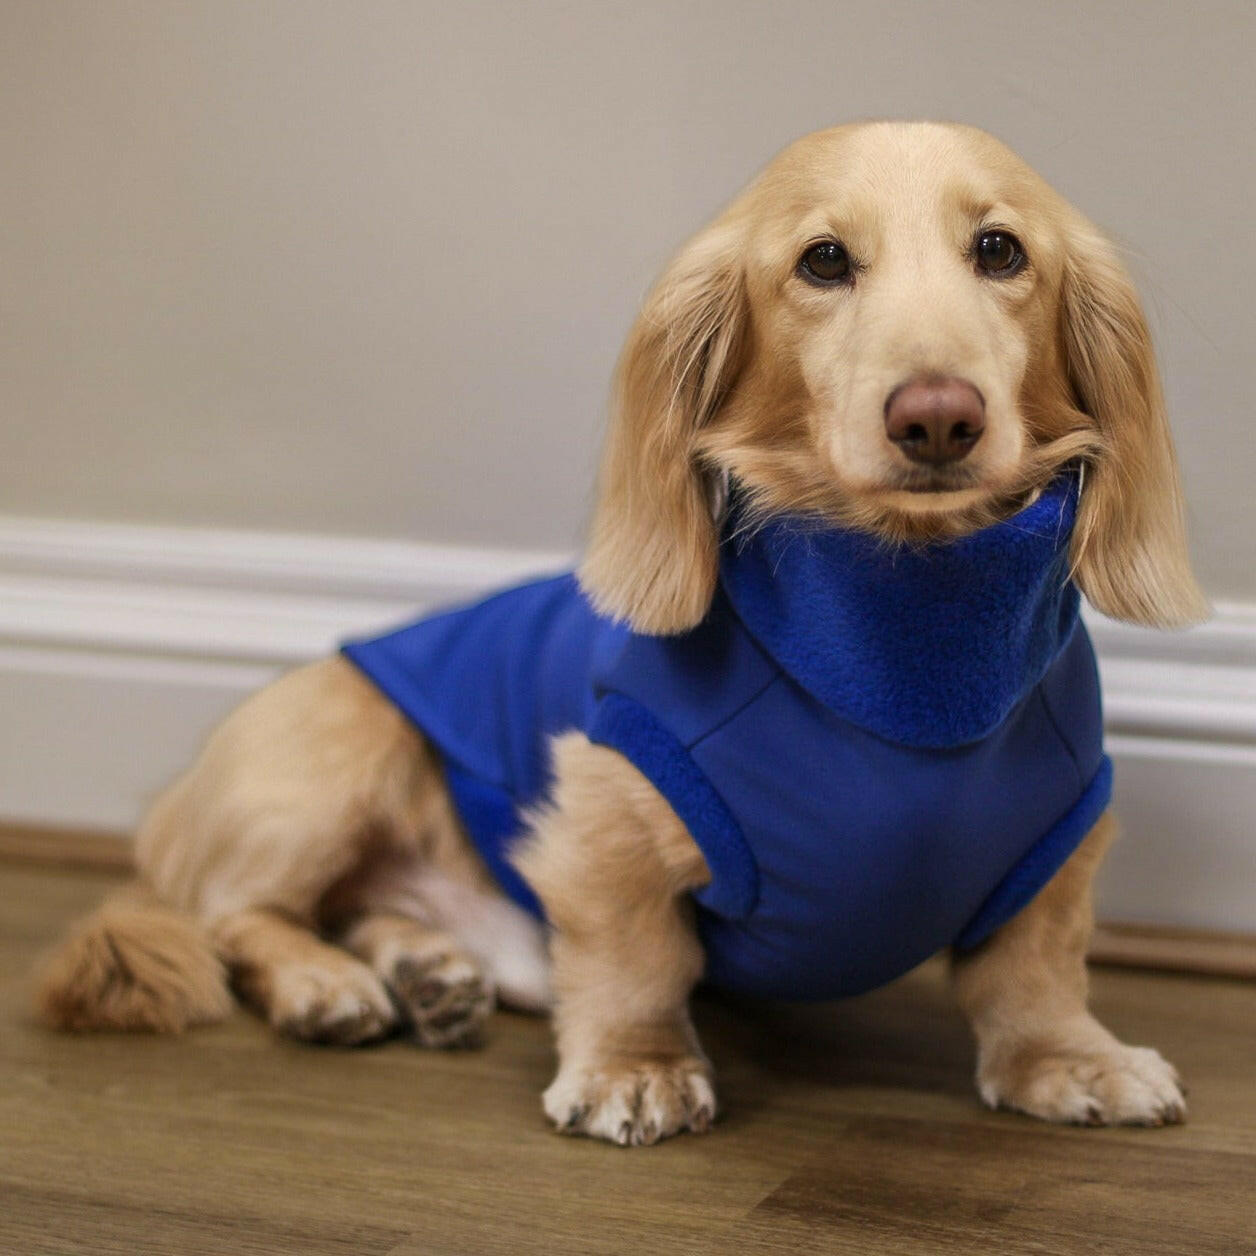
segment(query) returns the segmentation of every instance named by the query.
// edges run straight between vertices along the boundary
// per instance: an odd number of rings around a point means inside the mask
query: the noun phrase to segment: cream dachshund
[[[288,1036],[349,1045],[406,1029],[423,1046],[474,1040],[495,1002],[554,1013],[559,1065],[542,1105],[556,1128],[635,1146],[711,1125],[717,1109],[712,1072],[690,1021],[688,998],[699,981],[755,994],[822,999],[873,987],[949,947],[956,995],[977,1039],[976,1085],[984,1102],[1060,1122],[1164,1124],[1186,1113],[1177,1072],[1153,1049],[1123,1045],[1088,1013],[1086,964],[1094,876],[1114,833],[1093,656],[1077,611],[1079,588],[1100,612],[1138,624],[1181,626],[1207,613],[1188,564],[1180,487],[1148,331],[1134,290],[1110,242],[1006,148],[981,131],[957,125],[870,123],[818,132],[789,145],[668,267],[648,298],[622,353],[590,542],[580,570],[427,620],[286,675],[234,711],[145,817],[135,842],[138,882],[74,929],[43,970],[37,1002],[55,1028],[179,1030],[226,1016],[233,991]]]

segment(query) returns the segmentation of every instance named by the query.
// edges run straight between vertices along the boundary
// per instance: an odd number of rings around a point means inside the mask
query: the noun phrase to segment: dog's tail
[[[36,1015],[46,1026],[63,1031],[121,1030],[178,1033],[191,1026],[223,1020],[233,1005],[225,971],[205,934],[193,918],[166,907],[141,883],[122,891],[76,925],[43,963],[38,975],[35,999]]]

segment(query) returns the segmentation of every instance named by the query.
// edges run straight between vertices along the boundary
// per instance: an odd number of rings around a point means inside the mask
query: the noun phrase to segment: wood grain
[[[1090,962],[1167,971],[1183,971],[1256,980],[1256,937],[1240,934],[1141,924],[1106,923],[1097,927],[1090,951]]]
[[[0,1253],[27,1256],[78,1254],[359,1253],[369,1256],[490,1256],[531,1252],[599,1256],[639,1251],[716,1256],[769,1253],[1064,1254],[1256,1253],[1256,986],[1231,980],[1106,971],[1095,974],[1096,1006],[1114,1029],[1134,1041],[1157,1044],[1191,1082],[1192,1120],[1180,1129],[1099,1131],[1054,1128],[980,1108],[971,1086],[971,1045],[936,963],[871,996],[816,1008],[701,999],[696,1017],[720,1079],[725,1115],[712,1134],[632,1151],[552,1135],[542,1121],[538,1098],[553,1065],[548,1030],[539,1019],[499,1014],[481,1052],[426,1053],[401,1041],[354,1052],[281,1043],[247,1015],[179,1039],[115,1036],[59,1037],[29,1024],[23,999],[24,976],[38,950],[116,881],[111,875],[0,863]]]
[[[124,834],[62,829],[9,823],[0,825],[0,859],[8,861],[27,861],[75,870],[127,871],[132,867],[131,839]]]

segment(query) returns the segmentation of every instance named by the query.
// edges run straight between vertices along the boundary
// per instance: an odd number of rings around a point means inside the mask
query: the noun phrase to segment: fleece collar
[[[814,521],[785,515],[745,529],[744,505],[733,493],[721,548],[721,581],[733,609],[759,646],[801,687],[839,717],[888,740],[922,748],[956,747],[989,735],[1034,688],[1071,635],[1078,616],[1079,596],[1068,576],[1068,546],[1079,496],[1076,471],[1059,476],[1038,498],[1011,518],[957,540],[921,546],[892,545],[862,532],[819,526]]]

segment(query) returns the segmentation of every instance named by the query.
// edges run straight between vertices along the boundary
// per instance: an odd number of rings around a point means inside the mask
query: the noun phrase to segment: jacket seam
[[[1044,679],[1034,688],[1048,721],[1058,740],[1065,750],[1073,769],[1079,788],[1085,789],[1087,784],[1083,776],[1081,766],[1075,749],[1064,733],[1060,722],[1047,696]]]
[[[756,702],[775,684],[781,679],[782,673],[776,672],[747,698],[717,723],[684,747],[690,754],[699,747],[702,743],[722,730]]]

